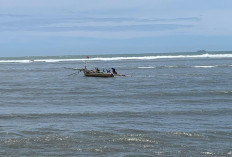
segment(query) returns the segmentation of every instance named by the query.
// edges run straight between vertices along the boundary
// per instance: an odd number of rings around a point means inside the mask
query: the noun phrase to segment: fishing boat
[[[115,69],[116,68],[111,68],[111,70],[104,70],[100,71],[96,66],[94,70],[87,69],[86,63],[87,64],[85,60],[85,64],[84,68],[80,69],[74,68],[70,68],[64,67],[67,69],[78,70],[78,72],[83,72],[86,77],[108,77],[123,76],[127,76],[123,74],[118,74]],[[86,56],[87,59],[89,59],[89,56]]]
[[[89,70],[85,68],[81,69],[82,72],[83,70],[84,75],[87,77],[115,77],[115,74],[110,72],[101,72],[98,70]]]
[[[85,67],[81,69],[75,68],[71,68],[65,67],[66,69],[77,70],[78,70],[78,74],[79,72],[83,72],[84,74],[84,76],[89,77],[110,77],[123,76],[127,76],[123,74],[117,74],[116,70],[114,68],[110,68],[112,69],[112,73],[110,70],[105,70],[101,71],[97,68],[96,68],[93,70],[88,69]]]

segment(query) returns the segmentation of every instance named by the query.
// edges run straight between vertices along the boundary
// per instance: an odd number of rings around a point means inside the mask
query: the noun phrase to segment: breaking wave
[[[195,68],[210,68],[219,67],[217,65],[213,66],[209,65],[203,65],[205,66],[201,65],[203,66],[192,66]]]
[[[79,61],[88,61],[86,60],[93,61],[108,61],[127,60],[146,60],[165,59],[174,59],[193,58],[232,58],[232,54],[211,54],[205,53],[207,54],[191,55],[170,55],[144,56],[135,56],[117,57],[102,57],[84,58],[77,58],[63,59],[59,57],[57,60],[55,56],[54,59],[18,59],[20,60],[15,59],[15,60],[9,59],[1,60],[0,58],[0,63],[24,63],[43,62],[50,62],[48,63],[56,62],[60,62]]]
[[[137,67],[140,69],[152,69],[156,67],[151,66],[147,66],[149,67]]]

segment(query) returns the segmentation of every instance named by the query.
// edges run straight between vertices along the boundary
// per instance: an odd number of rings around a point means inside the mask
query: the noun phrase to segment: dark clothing
[[[115,69],[116,68],[111,68],[114,75],[115,73],[117,76],[117,73]]]

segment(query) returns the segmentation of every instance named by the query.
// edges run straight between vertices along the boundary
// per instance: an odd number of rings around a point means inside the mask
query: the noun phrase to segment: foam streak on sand
[[[95,57],[87,59],[85,58],[80,58],[62,59],[63,58],[56,59],[55,55],[54,58],[55,59],[34,59],[36,60],[28,59],[23,59],[15,60],[17,59],[11,60],[12,59],[2,60],[0,58],[0,63],[23,63],[42,62],[60,62],[79,61],[87,61],[85,60],[94,61],[106,61],[125,60],[145,60],[164,59],[173,59],[192,58],[232,58],[232,54],[211,54],[205,53],[207,54],[191,55],[175,55],[173,54],[167,55],[141,56],[136,56],[118,57]]]

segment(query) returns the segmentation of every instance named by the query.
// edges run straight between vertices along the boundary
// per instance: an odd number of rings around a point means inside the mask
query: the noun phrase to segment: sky
[[[232,0],[0,0],[0,57],[27,56],[46,56],[69,55],[114,54],[143,53],[187,52],[191,52],[199,50],[216,51],[228,51],[232,50]]]

